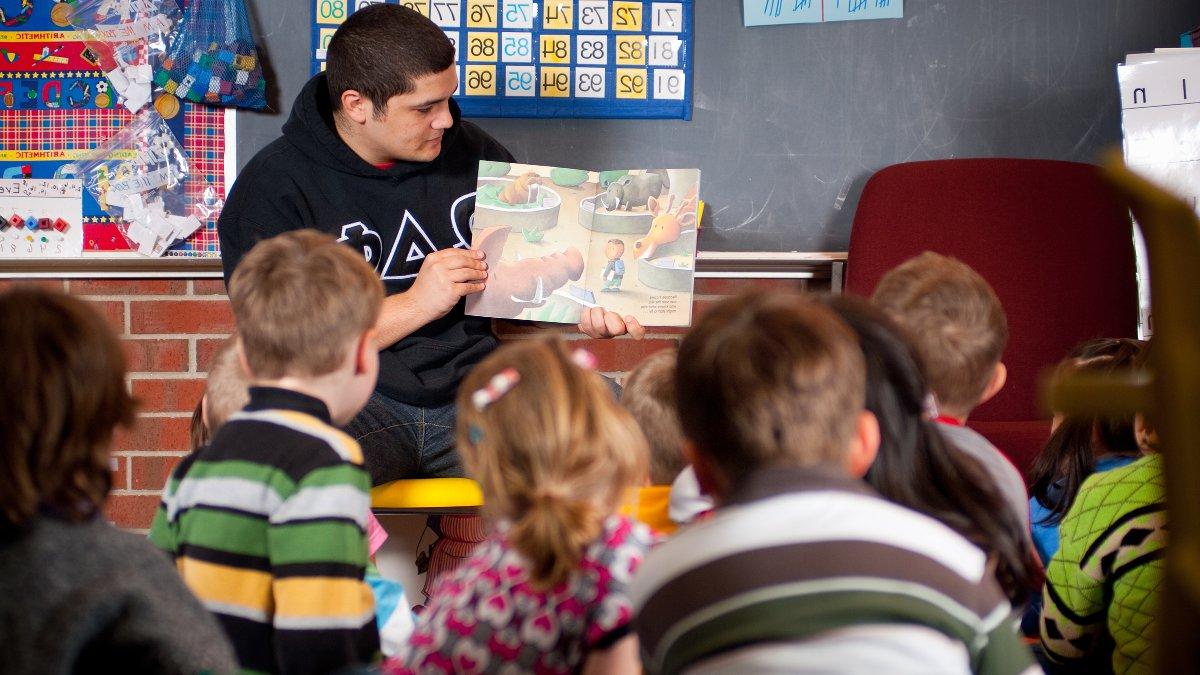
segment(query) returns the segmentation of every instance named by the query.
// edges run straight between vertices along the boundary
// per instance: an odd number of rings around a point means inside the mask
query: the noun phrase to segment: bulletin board
[[[419,11],[441,27],[454,44],[460,85],[455,97],[466,117],[621,118],[691,118],[693,81],[693,0],[653,1],[629,0],[387,0]],[[349,12],[382,0],[314,0],[312,73],[323,70],[327,43]]]
[[[90,58],[81,37],[67,24],[66,3],[49,0],[23,0],[19,3],[3,0],[6,20],[0,24],[0,178],[28,178],[43,180],[72,178],[68,164],[84,158],[91,149],[111,137],[133,117],[118,103],[104,76]],[[234,175],[234,115],[226,111],[171,99],[156,104],[195,166],[222,195]],[[84,256],[99,257],[130,250],[112,219],[84,189],[82,200],[82,235]],[[219,248],[215,218],[166,254],[172,257],[219,257]]]

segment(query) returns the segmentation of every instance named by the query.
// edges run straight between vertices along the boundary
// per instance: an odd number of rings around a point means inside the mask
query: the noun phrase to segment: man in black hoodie
[[[488,134],[464,119],[451,97],[458,85],[454,47],[441,29],[417,12],[395,4],[376,4],[357,11],[346,20],[328,44],[326,72],[311,78],[298,97],[281,136],[251,159],[233,186],[218,225],[226,283],[240,260],[257,241],[291,230],[309,228],[332,233],[375,265],[388,293],[377,329],[381,369],[375,395],[346,430],[362,444],[366,462],[375,484],[404,477],[462,475],[461,463],[453,449],[454,399],[459,381],[497,345],[488,319],[464,316],[464,296],[482,290],[488,273],[482,253],[468,249],[478,160],[513,161],[513,156]],[[586,314],[579,328],[594,338],[644,332],[635,320],[599,309]]]

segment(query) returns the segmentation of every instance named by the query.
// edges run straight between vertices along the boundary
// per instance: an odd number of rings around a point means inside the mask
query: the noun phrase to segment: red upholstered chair
[[[927,249],[958,258],[977,270],[995,289],[1007,313],[1011,337],[1003,358],[1009,372],[1006,386],[993,400],[976,409],[968,423],[1006,453],[1023,473],[1048,436],[1049,422],[1038,406],[1037,384],[1040,373],[1060,361],[1077,342],[1094,337],[1136,337],[1137,303],[1134,257],[1128,212],[1092,165],[1059,161],[1012,159],[955,159],[898,164],[879,171],[866,183],[853,223],[846,270],[846,291],[869,297],[882,275],[905,260]]]

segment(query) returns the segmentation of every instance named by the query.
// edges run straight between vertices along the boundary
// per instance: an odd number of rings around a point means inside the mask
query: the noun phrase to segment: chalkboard
[[[1127,53],[1177,45],[1180,32],[1197,22],[1196,0],[1157,0],[1153,3],[1107,0],[906,0],[904,19],[752,28],[742,27],[741,0],[696,1],[694,120],[476,120],[513,152],[519,161],[549,165],[622,168],[652,166],[702,168],[706,209],[699,246],[709,251],[845,251],[856,202],[867,178],[878,169],[897,162],[956,157],[1005,156],[1091,161],[1099,150],[1120,142],[1119,105],[1115,66]],[[308,39],[313,3],[296,0],[249,0],[277,90],[271,93],[275,114],[238,113],[239,163],[275,138],[309,69]]]

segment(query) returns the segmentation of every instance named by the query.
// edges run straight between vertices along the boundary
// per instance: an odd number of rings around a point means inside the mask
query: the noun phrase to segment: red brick
[[[132,383],[132,392],[139,405],[140,412],[192,412],[203,395],[205,384],[205,379],[145,379],[133,378]]]
[[[666,348],[677,347],[677,341],[673,339],[653,339],[635,340],[628,338],[617,338],[615,339],[596,340],[588,339],[572,341],[570,346],[586,348],[596,356],[599,370],[607,372],[630,370],[649,355]]]
[[[135,334],[182,334],[191,333],[212,334],[228,334],[234,329],[234,320],[229,303],[224,300],[135,301],[130,303],[131,332]]]
[[[135,296],[156,295],[182,295],[186,293],[187,285],[186,280],[154,279],[76,279],[69,282],[69,292],[76,295],[94,295],[117,296],[131,295]]]
[[[118,527],[128,529],[148,529],[151,525],[161,499],[159,495],[110,495],[104,507],[105,517]]]
[[[112,455],[111,459],[116,468],[112,473],[112,483],[113,489],[125,489],[127,484],[127,478],[129,463],[129,456],[124,456]]]
[[[197,364],[197,370],[200,372],[208,372],[211,363],[214,356],[219,349],[228,342],[228,338],[205,338],[196,340]]]
[[[694,293],[698,295],[735,295],[750,290],[781,291],[799,291],[804,289],[804,279],[750,278],[695,278]]]
[[[124,334],[125,330],[125,302],[116,300],[106,300],[102,301],[88,301],[89,304],[107,318],[109,322],[118,334]]]
[[[184,457],[173,455],[163,455],[143,456],[139,455],[130,457],[131,464],[132,488],[136,490],[148,490],[161,491],[172,471]]]
[[[183,451],[189,449],[190,439],[190,417],[168,418],[139,417],[132,429],[119,429],[115,436],[113,446],[115,450],[174,450]]]
[[[64,280],[60,279],[36,278],[25,279],[21,278],[16,278],[12,279],[0,279],[0,292],[11,288],[25,286],[33,286],[60,291],[64,290]]]
[[[223,279],[197,279],[193,281],[193,295],[226,295],[226,288]]]
[[[130,372],[187,372],[189,365],[189,349],[188,341],[184,339],[124,339],[123,343],[127,360],[127,367]]]

